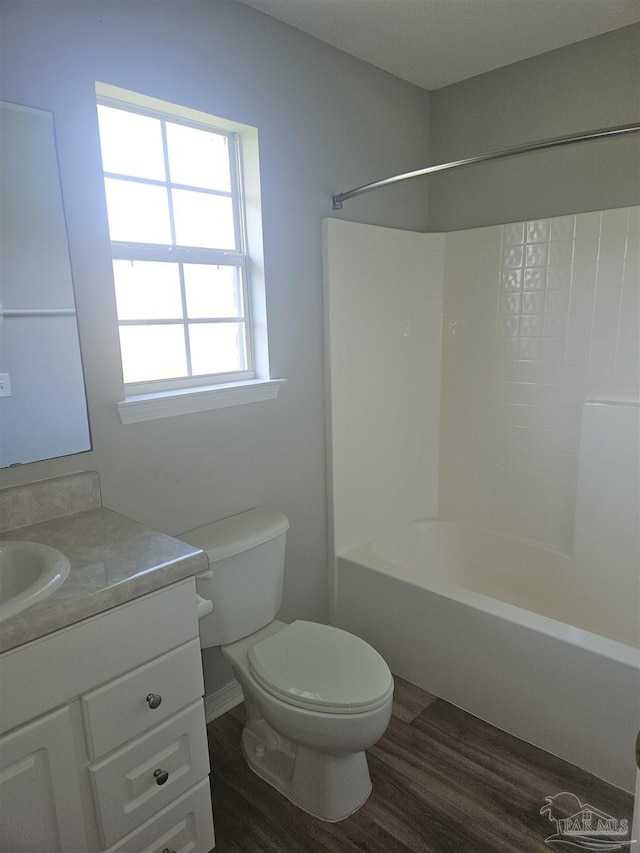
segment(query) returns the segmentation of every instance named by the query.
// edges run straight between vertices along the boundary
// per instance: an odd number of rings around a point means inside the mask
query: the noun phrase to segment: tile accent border
[[[83,511],[101,507],[101,496],[98,472],[86,471],[12,487],[0,490],[0,533]]]

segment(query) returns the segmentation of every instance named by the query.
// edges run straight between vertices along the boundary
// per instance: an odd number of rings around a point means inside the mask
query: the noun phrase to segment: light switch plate
[[[0,397],[8,397],[12,396],[9,373],[0,373]]]

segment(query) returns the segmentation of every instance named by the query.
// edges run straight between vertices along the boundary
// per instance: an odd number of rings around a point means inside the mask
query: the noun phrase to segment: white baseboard
[[[237,679],[227,684],[210,694],[205,695],[204,700],[206,722],[208,723],[235,707],[243,701],[243,696],[241,687]]]

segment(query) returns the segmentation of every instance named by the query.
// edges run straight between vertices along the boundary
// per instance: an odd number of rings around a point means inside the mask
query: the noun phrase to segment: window
[[[257,131],[129,92],[130,100],[122,99],[122,90],[98,84],[98,118],[125,391],[127,398],[153,397],[190,388],[198,390],[268,379],[264,332],[259,339],[255,329],[266,326],[256,318],[265,299],[255,297],[261,264],[249,250],[247,205],[243,171],[243,138],[251,130],[257,156]],[[253,169],[255,186],[252,195],[259,199],[256,155]],[[254,231],[261,228],[253,210]]]

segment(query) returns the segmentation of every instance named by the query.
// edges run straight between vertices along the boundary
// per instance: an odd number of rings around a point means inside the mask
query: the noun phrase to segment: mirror
[[[66,229],[60,184],[52,113],[0,101],[0,468],[91,450],[91,445]]]

